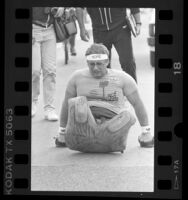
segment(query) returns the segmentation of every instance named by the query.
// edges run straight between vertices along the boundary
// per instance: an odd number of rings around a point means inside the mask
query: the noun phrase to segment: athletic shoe
[[[54,140],[55,138],[55,143],[56,147],[67,147],[65,141],[61,141],[60,138],[61,137],[55,137]]]
[[[32,114],[31,112],[32,117],[34,117],[37,111],[37,102],[32,102]]]
[[[138,138],[138,140],[140,144],[140,146],[146,148],[150,148],[154,147],[154,137],[150,134],[146,133],[142,133]]]
[[[49,110],[45,111],[45,119],[51,121],[57,121],[58,119],[57,113],[56,115],[54,108],[53,110]]]

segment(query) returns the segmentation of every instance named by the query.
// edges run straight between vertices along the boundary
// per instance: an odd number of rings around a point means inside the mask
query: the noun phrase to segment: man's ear
[[[106,67],[107,67],[109,63],[109,59],[107,59],[105,63]]]

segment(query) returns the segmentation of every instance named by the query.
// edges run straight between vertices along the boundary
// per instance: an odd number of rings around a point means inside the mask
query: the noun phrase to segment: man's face
[[[102,78],[107,72],[107,66],[109,62],[108,59],[106,60],[99,60],[91,61],[87,61],[91,75],[95,78]]]

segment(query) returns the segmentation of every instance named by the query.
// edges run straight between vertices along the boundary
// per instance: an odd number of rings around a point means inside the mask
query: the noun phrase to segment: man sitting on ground
[[[56,146],[66,147],[67,146],[72,149],[85,152],[104,152],[123,151],[126,147],[126,142],[129,129],[135,122],[135,117],[127,110],[125,98],[130,102],[134,109],[142,130],[138,140],[142,148],[143,147],[153,147],[154,143],[154,140],[150,130],[147,112],[139,94],[136,82],[130,75],[123,71],[107,68],[109,61],[109,53],[107,48],[101,44],[92,44],[86,51],[86,57],[88,68],[78,70],[73,73],[67,85],[65,96],[62,106],[60,117],[60,122],[59,135],[56,139]],[[114,142],[116,147],[112,147],[113,143]],[[109,139],[108,137],[114,136]],[[114,137],[118,137],[115,140]],[[118,145],[122,147],[117,147]]]

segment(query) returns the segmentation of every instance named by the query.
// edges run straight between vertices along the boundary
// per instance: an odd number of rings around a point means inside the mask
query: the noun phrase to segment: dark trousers
[[[69,37],[69,41],[71,48],[75,48],[75,42],[76,34],[73,35]]]
[[[101,43],[107,47],[110,53],[110,60],[111,58],[111,52],[112,46],[113,44],[119,56],[119,60],[121,65],[122,70],[124,71],[133,77],[136,82],[137,82],[136,71],[136,65],[134,57],[133,52],[132,44],[131,33],[128,28],[129,27],[124,28],[120,27],[110,31],[100,31],[93,29],[93,33],[94,43]]]

